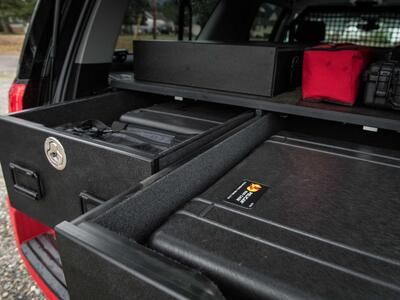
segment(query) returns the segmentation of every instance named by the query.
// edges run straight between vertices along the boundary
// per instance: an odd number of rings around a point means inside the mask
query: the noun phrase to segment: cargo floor
[[[288,298],[369,299],[386,298],[395,299],[400,297],[400,222],[398,216],[400,209],[400,160],[398,155],[387,156],[370,152],[365,152],[349,147],[341,147],[339,143],[329,144],[279,135],[268,140],[202,194],[195,198],[166,222],[153,236],[150,241],[151,247],[203,272],[215,281],[227,298]]]

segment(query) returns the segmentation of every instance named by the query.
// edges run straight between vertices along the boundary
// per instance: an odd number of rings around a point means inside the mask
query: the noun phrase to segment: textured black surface
[[[149,107],[143,108],[144,111],[155,112],[163,113],[169,115],[175,115],[180,114],[186,118],[189,118],[201,120],[209,120],[207,121],[221,124],[227,120],[233,118],[239,114],[243,112],[244,108],[236,107],[231,105],[228,110],[225,105],[195,101],[191,101],[187,99],[184,101],[177,101],[165,103],[161,103],[157,105]]]
[[[53,236],[47,234],[43,234],[21,245],[21,250],[24,256],[26,257],[30,264],[53,292],[62,300],[69,299],[64,274],[62,267],[61,260],[58,250],[55,245],[55,240]]]
[[[7,187],[8,194],[13,207],[50,226],[54,226],[63,220],[71,220],[79,216],[82,212],[79,194],[84,191],[101,198],[107,199],[129,188],[135,183],[153,174],[153,167],[151,161],[133,154],[97,144],[58,132],[54,130],[13,118],[8,117],[0,119],[1,129],[0,138],[2,142],[1,153],[1,160],[3,172]],[[11,161],[38,174],[43,191],[41,200],[35,201],[16,191],[13,187],[11,175],[8,165]],[[63,171],[59,171],[52,167],[45,156],[44,143],[49,136],[57,138],[62,144],[65,150],[67,158],[67,165]]]
[[[255,147],[267,138],[276,132],[279,122],[274,115],[270,114],[244,124],[243,129],[233,134],[218,144],[179,167],[152,184],[118,204],[93,221],[98,224],[137,241],[141,241],[149,235],[162,224],[164,220],[182,206],[194,196],[205,189],[250,152]]]
[[[158,112],[146,111],[132,111],[122,115],[121,120],[123,122],[136,124],[157,129],[162,129],[182,134],[191,135],[200,134],[216,126],[217,124],[213,122],[209,122],[205,120],[190,119],[177,115],[173,115],[163,114]]]
[[[115,120],[119,118],[125,112],[139,108],[150,106],[156,103],[169,100],[165,97],[144,95],[139,93],[126,93],[116,92],[87,98],[82,100],[77,100],[49,106],[43,106],[13,114],[13,116],[49,127],[55,127],[64,124],[93,119],[99,120],[109,125]]]
[[[134,70],[136,80],[173,84],[202,88],[264,96],[273,96],[288,90],[292,89],[291,76],[292,62],[294,58],[301,62],[302,52],[299,48],[275,45],[233,45],[218,43],[192,42],[173,42],[135,41],[135,51]]]
[[[159,251],[201,270],[216,282],[226,296],[233,298],[287,298],[308,299],[315,298],[338,299],[398,299],[400,295],[400,224],[398,216],[400,209],[400,161],[398,156],[387,156],[346,147],[332,146],[328,144],[289,139],[283,136],[277,136],[267,141],[206,191],[174,216],[151,238],[150,245]],[[224,200],[244,178],[267,185],[269,189],[251,210],[241,208]]]
[[[218,125],[221,125],[229,120],[235,118],[246,110],[241,108],[210,103],[185,100],[186,101],[174,101],[160,104],[129,112],[121,116],[121,121],[151,127],[157,129],[169,130],[177,133],[186,134],[197,134],[202,133]]]
[[[53,226],[64,220],[72,220],[83,213],[79,194],[85,192],[102,199],[107,200],[129,188],[175,161],[188,157],[192,151],[208,143],[252,117],[253,113],[241,113],[245,110],[235,108],[231,109],[225,106],[189,103],[190,104],[176,104],[171,101],[159,108],[159,117],[152,121],[160,124],[177,119],[173,117],[172,111],[179,116],[179,108],[183,109],[182,116],[192,105],[191,115],[180,124],[183,129],[192,122],[211,124],[210,128],[156,155],[125,146],[111,143],[88,137],[80,137],[63,131],[50,128],[47,126],[56,126],[66,123],[95,119],[110,124],[124,113],[135,108],[146,107],[166,99],[162,97],[155,99],[149,96],[121,93],[116,93],[85,100],[76,101],[48,107],[43,107],[0,118],[0,139],[3,143],[0,149],[0,157],[11,203],[16,208],[49,226]],[[38,175],[39,180],[41,199],[36,201],[14,188],[11,171],[8,167],[11,162]],[[50,136],[58,139],[64,147],[67,159],[66,169],[59,171],[50,165],[44,151],[44,141]],[[207,121],[206,109],[209,109],[210,122]],[[197,120],[195,109],[200,108]],[[200,121],[201,117],[206,118]]]
[[[303,137],[310,141],[328,144],[335,146],[354,149],[366,152],[371,152],[383,155],[390,156],[399,157],[400,141],[398,132],[396,132],[385,130],[379,130],[379,133],[365,130],[360,126],[330,121],[323,121],[316,119],[292,116],[287,119],[285,136],[301,139]]]
[[[66,222],[57,226],[57,239],[60,245],[62,259],[69,292],[71,299],[204,299],[223,299],[222,295],[214,284],[199,272],[193,271],[142,246],[92,224],[84,223],[78,227]]]
[[[191,101],[173,101],[128,112],[121,116],[121,121],[129,124],[128,129],[137,128],[147,128],[156,131],[166,132],[178,136],[177,141],[181,135],[181,140],[174,145],[165,150],[160,152],[157,158],[158,169],[162,169],[173,162],[188,156],[196,149],[208,143],[237,126],[242,124],[254,116],[254,112],[243,109],[230,106]]]

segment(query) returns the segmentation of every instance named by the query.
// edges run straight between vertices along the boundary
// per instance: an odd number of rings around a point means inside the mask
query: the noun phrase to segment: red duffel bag
[[[322,45],[311,48],[305,51],[304,55],[302,81],[302,88],[303,100],[308,101],[327,101],[351,106],[355,104],[360,87],[361,76],[364,70],[366,69],[372,58],[372,51],[370,48],[348,44],[340,44],[336,45]]]

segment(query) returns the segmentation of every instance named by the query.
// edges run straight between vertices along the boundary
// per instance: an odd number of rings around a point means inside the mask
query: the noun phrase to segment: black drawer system
[[[140,292],[163,293],[157,297],[193,299],[207,298],[250,299],[397,299],[400,295],[399,241],[396,237],[400,224],[397,214],[400,207],[400,190],[397,183],[400,173],[400,153],[368,147],[362,148],[356,144],[283,132],[267,138],[274,130],[262,134],[252,125],[182,166],[170,174],[133,193],[113,200],[115,205],[107,209],[95,211],[74,223],[63,223],[57,228],[61,243],[67,279],[71,295],[76,297],[82,293],[88,298],[101,294],[111,296],[112,288],[119,285],[118,281],[124,276],[122,289],[128,291],[137,288]],[[205,287],[190,295],[183,288],[193,283],[191,275],[186,275],[187,282],[169,280],[172,272],[176,272],[177,266],[157,267],[152,260],[139,259],[148,250],[146,245],[160,254],[157,259],[162,264],[167,256],[172,259],[170,263],[180,263],[200,272],[215,284],[219,291]],[[254,138],[249,142],[250,148],[241,149],[239,156],[233,158],[228,150],[241,144],[241,138],[251,132],[266,139],[256,148]],[[227,154],[224,162],[208,160],[220,150]],[[216,166],[206,176],[202,166]],[[187,181],[188,170],[194,171],[197,175]],[[80,264],[88,264],[100,266],[94,270]],[[100,275],[109,272],[117,275],[106,278]],[[121,298],[128,299],[136,296],[119,294]],[[128,240],[139,242],[127,247]],[[178,189],[169,190],[172,181]],[[204,279],[197,278],[197,288]],[[263,124],[272,128],[271,122]],[[186,188],[183,192],[180,188],[183,184]],[[141,254],[132,257],[138,250]]]
[[[58,246],[63,264],[62,291],[74,299],[112,298],[131,299],[315,299],[396,299],[400,298],[400,256],[399,251],[400,169],[399,114],[371,110],[361,107],[357,108],[328,107],[298,102],[298,91],[291,91],[299,82],[297,65],[301,56],[301,46],[289,47],[268,44],[240,45],[182,42],[142,42],[135,44],[135,73],[127,82],[114,82],[113,87],[131,91],[113,92],[95,97],[25,111],[0,118],[0,159],[12,206],[40,222],[56,228]],[[25,249],[39,242],[38,238],[27,242]],[[212,56],[215,63],[201,65]],[[360,130],[360,124],[369,130],[378,131],[373,133]]]
[[[360,128],[290,116],[248,111],[244,109],[192,101],[177,102],[168,97],[152,96],[135,93],[113,93],[106,95],[28,111],[0,118],[2,141],[7,139],[0,152],[3,170],[12,206],[51,226],[55,225],[66,284],[70,298],[173,299],[246,299],[316,298],[333,299],[398,298],[400,294],[398,239],[394,238],[400,227],[396,212],[400,209],[400,190],[397,184],[400,169],[398,143],[387,143],[394,135],[366,133],[358,135],[355,141],[352,131]],[[327,132],[342,139],[332,141]],[[281,131],[284,125],[291,131]]]
[[[168,215],[184,204],[186,200],[202,190],[237,163],[253,148],[277,130],[275,117],[270,115],[249,121],[217,142],[214,146],[164,176],[154,180],[151,184],[145,185],[139,190],[110,200],[109,209],[102,206],[72,223],[63,222],[56,229],[69,292],[72,299],[110,298],[129,299],[220,299],[224,298],[216,285],[196,270],[191,270],[178,263],[166,258],[134,241],[145,241],[146,237],[164,222]]]
[[[93,207],[135,185],[146,178],[179,160],[187,159],[200,148],[206,145],[237,126],[254,117],[253,112],[247,112],[243,109],[189,101],[179,102],[160,97],[156,99],[142,95],[118,93],[31,110],[0,119],[1,132],[0,137],[4,142],[0,152],[3,170],[12,206],[48,225],[53,226],[64,220],[72,220]]]

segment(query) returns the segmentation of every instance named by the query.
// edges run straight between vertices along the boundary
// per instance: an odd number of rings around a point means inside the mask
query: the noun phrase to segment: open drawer
[[[0,158],[12,206],[47,225],[53,226],[64,220],[72,220],[95,206],[133,186],[177,161],[187,159],[222,135],[254,117],[254,113],[243,109],[204,103],[174,101],[172,97],[152,96],[137,93],[117,92],[82,100],[73,101],[47,107],[42,107],[0,118],[0,139],[8,142],[1,145]]]
[[[169,172],[154,175],[153,179],[145,181],[140,186],[112,199],[71,223],[65,221],[56,227],[57,237],[70,296],[73,299],[110,298],[131,299],[217,299],[223,298],[216,286],[199,272],[187,268],[145,247],[146,236],[150,234],[191,197],[200,192],[242,159],[255,147],[278,130],[281,122],[274,115],[266,115],[250,120],[214,142],[212,147],[183,164],[178,164]],[[121,218],[121,224],[113,223],[117,227],[112,229],[101,221],[108,219],[107,214],[118,207],[125,208],[130,215],[129,219]],[[133,204],[133,207],[126,208],[127,203]]]
[[[222,296],[228,299],[397,299],[400,294],[399,241],[396,237],[399,227],[400,191],[397,182],[400,175],[400,148],[398,143],[391,143],[391,148],[371,133],[364,133],[363,144],[349,141],[352,129],[344,125],[323,127],[326,132],[335,130],[340,139],[333,140],[326,136],[319,135],[322,123],[303,124],[304,120],[288,117],[286,121],[287,130],[277,132],[278,120],[268,115],[238,131],[193,159],[136,190],[117,197],[72,223],[64,222],[56,227],[69,291],[72,298],[113,297],[113,292],[123,299],[156,297],[161,298],[191,299],[211,297],[217,299]],[[170,280],[180,264],[202,274],[201,281],[192,282],[193,276],[188,274],[185,281],[179,274],[176,281]],[[210,280],[217,290],[206,285],[190,295],[186,287],[191,286],[191,292]],[[154,269],[154,261],[167,262],[175,264]],[[114,289],[122,283],[122,290],[133,292],[121,295]],[[149,249],[153,251],[150,261],[142,257]],[[148,294],[135,294],[140,290]],[[89,265],[100,266],[93,270]]]

